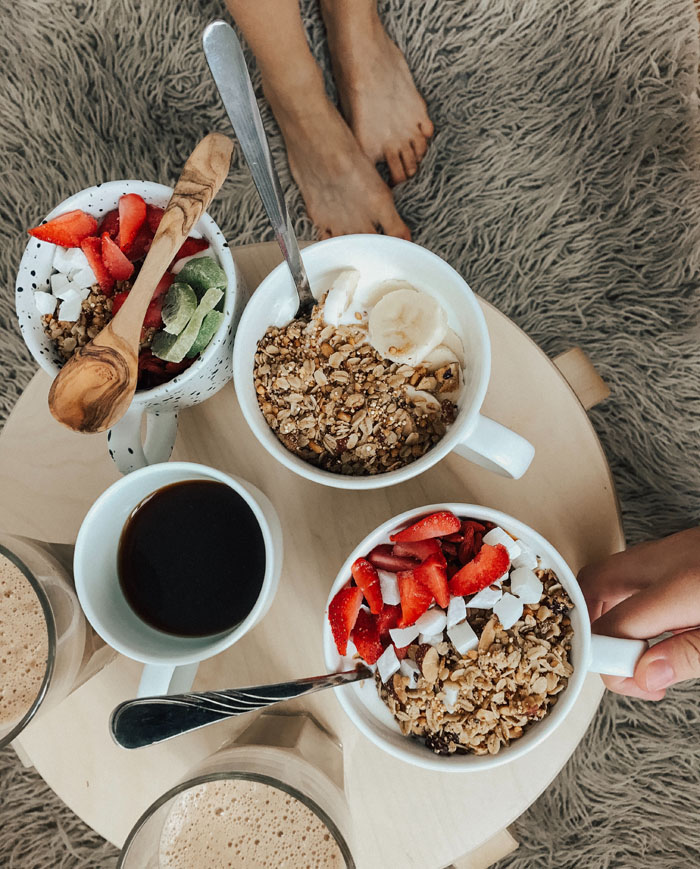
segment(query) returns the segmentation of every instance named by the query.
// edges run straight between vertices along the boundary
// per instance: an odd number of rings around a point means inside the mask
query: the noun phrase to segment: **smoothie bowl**
[[[22,335],[36,362],[53,378],[67,359],[105,326],[126,298],[144,260],[173,190],[163,185],[144,181],[110,181],[77,193],[56,207],[39,226],[34,227],[20,264],[16,286],[16,307]],[[211,218],[204,213],[157,285],[144,322],[140,344],[138,388],[128,414],[112,431],[109,450],[124,473],[148,462],[168,460],[176,431],[175,413],[182,407],[198,403],[222,388],[231,377],[231,354],[234,334],[243,304],[241,282],[224,236]],[[142,412],[149,412],[149,433],[144,456],[139,431]]]
[[[561,723],[573,706],[588,671],[630,675],[647,644],[591,635],[585,601],[572,572],[558,552],[534,530],[502,512],[474,505],[449,503],[428,506],[398,515],[371,533],[349,556],[332,586],[324,619],[324,655],[330,670],[348,669],[360,659],[375,669],[375,677],[337,690],[338,700],[355,725],[376,744],[394,756],[421,767],[456,772],[492,768],[521,756],[544,740]]]
[[[234,351],[234,380],[243,415],[256,437],[279,462],[307,479],[345,489],[370,489],[398,483],[425,471],[452,450],[498,473],[517,478],[525,472],[535,451],[522,437],[479,414],[490,376],[490,341],[480,304],[463,278],[438,256],[410,242],[379,235],[355,235],[331,239],[306,247],[301,254],[318,304],[309,323],[294,319],[298,301],[286,263],[277,267],[259,286],[245,309]]]

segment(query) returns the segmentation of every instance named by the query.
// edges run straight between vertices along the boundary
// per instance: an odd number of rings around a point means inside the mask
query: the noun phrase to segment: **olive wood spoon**
[[[142,325],[155,288],[191,230],[208,206],[227,176],[233,149],[233,142],[223,134],[213,133],[203,138],[194,149],[184,167],[137,278],[122,307],[94,339],[76,352],[65,364],[53,382],[48,397],[50,411],[59,422],[76,431],[87,433],[101,432],[111,427],[123,416],[132,400],[137,384],[137,362]]]

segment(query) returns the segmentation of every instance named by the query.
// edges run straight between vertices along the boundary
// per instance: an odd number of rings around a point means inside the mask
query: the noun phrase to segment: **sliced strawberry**
[[[130,193],[120,197],[118,208],[119,214],[119,230],[118,247],[124,252],[129,250],[138,232],[145,221],[147,211],[145,202],[139,194]]]
[[[377,624],[381,639],[388,638],[388,633],[390,629],[398,627],[401,617],[401,608],[400,604],[392,605],[385,604],[382,610],[377,617]]]
[[[152,235],[156,233],[164,213],[165,209],[151,204],[147,205],[146,220]]]
[[[121,307],[128,296],[128,291],[126,292],[119,292],[114,295],[112,302],[112,316],[113,318]]]
[[[393,548],[393,554],[402,557],[411,557],[416,558],[420,561],[423,561],[431,555],[437,553],[441,552],[440,544],[436,538],[414,542],[397,542]]]
[[[88,237],[81,242],[80,246],[88,261],[89,265],[96,277],[102,291],[106,296],[111,296],[114,288],[115,280],[113,276],[108,271],[102,259],[102,243],[99,237]]]
[[[394,542],[411,542],[422,541],[430,538],[439,537],[454,533],[461,528],[461,522],[453,513],[446,511],[438,511],[422,519],[410,526],[390,536],[390,540]]]
[[[362,590],[358,587],[344,587],[333,597],[328,609],[328,618],[336,646],[340,655],[345,655],[347,651],[347,642],[358,616],[362,602]]]
[[[175,279],[175,276],[169,272],[166,271],[156,286],[151,299],[155,299],[162,295],[165,295]]]
[[[130,247],[125,253],[130,261],[135,262],[144,258],[150,249],[153,240],[153,236],[147,223],[143,223]]]
[[[98,233],[100,236],[106,231],[112,239],[116,239],[119,233],[119,213],[118,209],[114,209],[106,214],[102,219],[99,225]]]
[[[200,252],[209,247],[209,243],[206,239],[189,237],[183,243],[171,264],[170,268],[180,259],[191,256]]]
[[[380,640],[380,634],[376,617],[363,608],[358,613],[354,627],[351,633],[351,638],[359,654],[367,664],[374,664],[383,653],[384,648]]]
[[[351,573],[356,583],[362,590],[372,613],[377,614],[381,612],[383,607],[383,602],[378,574],[376,568],[365,558],[359,558],[351,565]]]
[[[394,649],[397,659],[401,660],[405,658],[408,652],[409,646],[401,647],[396,647],[394,644]]]
[[[416,579],[413,570],[398,572],[397,577],[401,601],[402,615],[399,627],[407,627],[414,624],[417,619],[428,609],[433,600],[433,594],[420,582]]]
[[[418,564],[417,559],[403,557],[399,557],[393,554],[393,547],[389,544],[378,544],[369,554],[367,558],[376,568],[386,570],[390,572],[397,572],[403,570],[410,570]]]
[[[415,579],[428,589],[432,594],[440,607],[445,608],[449,605],[450,594],[448,588],[446,562],[442,554],[435,553],[429,556],[422,564],[415,568],[413,572]]]
[[[507,550],[500,544],[493,546],[484,544],[474,559],[462,567],[449,581],[449,590],[453,595],[460,596],[472,594],[477,592],[496,581],[505,573],[509,566],[510,560]]]
[[[132,274],[134,270],[134,266],[107,233],[102,234],[102,259],[109,273],[117,280],[127,280]]]
[[[85,238],[93,235],[97,229],[97,220],[92,216],[80,210],[72,210],[36,227],[28,230],[29,234],[39,240],[66,247],[78,247]]]
[[[163,326],[162,313],[162,309],[164,301],[164,296],[160,294],[160,296],[152,298],[145,315],[143,323],[143,328],[154,328],[159,329]]]

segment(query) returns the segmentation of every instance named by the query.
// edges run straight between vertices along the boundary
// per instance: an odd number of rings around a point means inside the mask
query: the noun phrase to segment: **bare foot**
[[[291,171],[300,189],[310,217],[318,229],[320,238],[353,233],[374,233],[380,230],[389,235],[410,239],[410,231],[396,211],[391,192],[359,145],[343,118],[327,97],[319,74],[318,81],[310,88],[286,87],[284,95],[264,79],[264,89],[284,137]]]
[[[427,150],[427,140],[433,135],[434,127],[428,115],[426,104],[416,88],[403,54],[387,35],[373,5],[352,7],[349,11],[343,11],[345,5],[334,0],[328,0],[322,4],[336,82],[344,115],[363,150],[374,163],[386,161],[394,185],[414,175]]]

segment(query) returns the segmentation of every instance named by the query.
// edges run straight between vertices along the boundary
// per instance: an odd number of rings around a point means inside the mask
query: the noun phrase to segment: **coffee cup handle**
[[[146,664],[143,669],[137,693],[139,698],[172,694],[186,693],[191,690],[198,666],[197,661],[196,663],[177,666],[156,664]]]
[[[475,463],[502,476],[518,480],[528,469],[534,456],[535,448],[529,441],[501,424],[479,414],[473,427],[463,440],[454,447],[454,452]]]
[[[645,640],[626,639],[592,634],[591,639],[591,661],[588,668],[591,672],[607,675],[623,677],[632,677],[638,662],[649,647],[649,643]]]
[[[177,413],[173,411],[146,411],[146,436],[143,445],[141,438],[141,424],[144,411],[139,407],[132,407],[108,433],[108,449],[111,456],[120,472],[125,475],[135,470],[154,464],[168,461],[173,449],[177,432]]]

